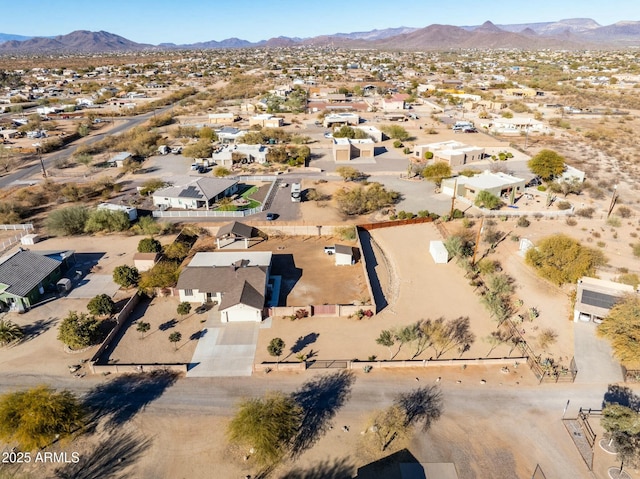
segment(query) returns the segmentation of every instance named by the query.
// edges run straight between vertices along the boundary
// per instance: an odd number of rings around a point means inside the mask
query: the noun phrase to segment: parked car
[[[201,314],[205,313],[208,309],[208,307],[206,304],[202,304],[195,309],[195,313],[197,314]]]
[[[266,220],[269,221],[274,221],[277,217],[278,215],[274,213],[267,213],[266,216]]]
[[[335,254],[335,246],[325,246],[324,249],[324,253],[328,255],[331,255]]]

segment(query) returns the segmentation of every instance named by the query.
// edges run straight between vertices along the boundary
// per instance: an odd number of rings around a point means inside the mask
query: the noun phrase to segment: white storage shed
[[[436,264],[446,264],[449,259],[449,254],[443,242],[438,240],[433,240],[435,241],[430,241],[429,251],[433,259]]]

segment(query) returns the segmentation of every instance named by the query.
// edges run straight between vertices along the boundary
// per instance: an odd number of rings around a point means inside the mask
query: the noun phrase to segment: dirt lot
[[[206,319],[206,314],[197,314],[193,311],[188,315],[181,317],[175,312],[179,301],[177,297],[156,297],[149,304],[145,301],[141,302],[130,317],[127,328],[117,341],[115,348],[107,352],[110,363],[134,364],[139,363],[190,363],[204,324],[200,321]],[[143,321],[150,324],[150,330],[142,336],[136,329],[138,321]],[[174,345],[168,341],[168,336],[175,332],[180,332],[183,339]]]
[[[338,243],[354,247],[357,242],[324,236],[289,236],[285,237],[271,236],[268,240],[254,244],[249,251],[273,251],[271,275],[282,275],[282,285],[280,297],[280,306],[302,306],[314,304],[353,304],[355,300],[363,302],[369,298],[365,281],[363,266],[361,262],[348,266],[335,266],[334,256],[324,254],[324,247]],[[201,251],[213,248],[216,241],[210,237],[196,243],[195,248]]]

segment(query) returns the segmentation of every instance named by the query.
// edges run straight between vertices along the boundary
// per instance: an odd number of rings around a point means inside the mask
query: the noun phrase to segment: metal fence
[[[30,224],[0,224],[0,230],[30,230],[34,229],[34,228],[33,224],[28,223]]]
[[[0,242],[0,252],[4,251],[13,245],[20,242],[22,237],[28,234],[34,229],[33,224],[4,224],[0,226],[0,230],[11,231],[11,230],[16,231],[22,230],[20,233],[10,237],[2,239]]]

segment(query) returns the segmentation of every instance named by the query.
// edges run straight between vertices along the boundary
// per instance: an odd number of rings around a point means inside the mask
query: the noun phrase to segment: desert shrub
[[[632,249],[633,255],[637,257],[640,257],[640,243],[636,243],[631,245]]]
[[[213,176],[218,177],[225,177],[231,174],[230,170],[224,167],[220,166],[216,166],[213,170]]]
[[[394,191],[388,191],[380,183],[373,183],[368,186],[360,186],[351,190],[341,189],[335,195],[339,210],[346,215],[359,215],[373,212],[378,210],[383,207],[392,205],[399,199],[400,195]]]
[[[113,232],[124,231],[128,229],[130,225],[130,221],[128,215],[122,211],[112,211],[104,209],[96,209],[91,212],[85,224],[85,232],[91,233],[100,232]]]
[[[517,226],[520,227],[526,227],[530,226],[530,221],[525,217],[527,216],[522,216],[518,219],[517,224]]]
[[[539,185],[537,188],[537,190],[543,192],[547,190],[547,187],[544,185]]]
[[[629,207],[625,206],[619,206],[616,211],[617,215],[618,215],[622,218],[626,219],[630,218],[633,214],[632,210]]]
[[[640,278],[638,274],[625,272],[616,278],[615,277],[615,281],[620,283],[627,284],[633,286],[636,290],[640,282]]]
[[[82,206],[71,206],[51,212],[47,217],[46,224],[49,232],[54,234],[66,236],[81,235],[85,230],[85,226],[90,215],[89,210]]]
[[[606,224],[612,227],[620,227],[622,223],[621,218],[617,216],[611,216],[607,219]]]
[[[567,218],[565,221],[565,223],[569,226],[576,226],[577,224],[577,220],[574,218]]]
[[[567,201],[561,201],[557,203],[557,208],[560,210],[567,210],[571,208],[571,203]]]
[[[401,126],[397,125],[385,125],[380,128],[382,132],[386,134],[389,138],[397,140],[404,141],[409,140],[410,136],[406,129]]]
[[[341,239],[347,241],[356,239],[356,226],[346,226],[344,227],[338,227],[334,229],[334,234]]]
[[[395,140],[393,143],[393,147],[395,148],[399,148],[403,147],[403,145],[402,141],[398,140]]]
[[[575,211],[575,214],[581,217],[586,218],[592,218],[596,210],[592,207],[587,207],[585,208],[581,208]]]
[[[154,178],[144,182],[140,190],[140,194],[144,196],[149,195],[153,193],[159,189],[166,187],[167,183],[163,180],[158,178]]]

